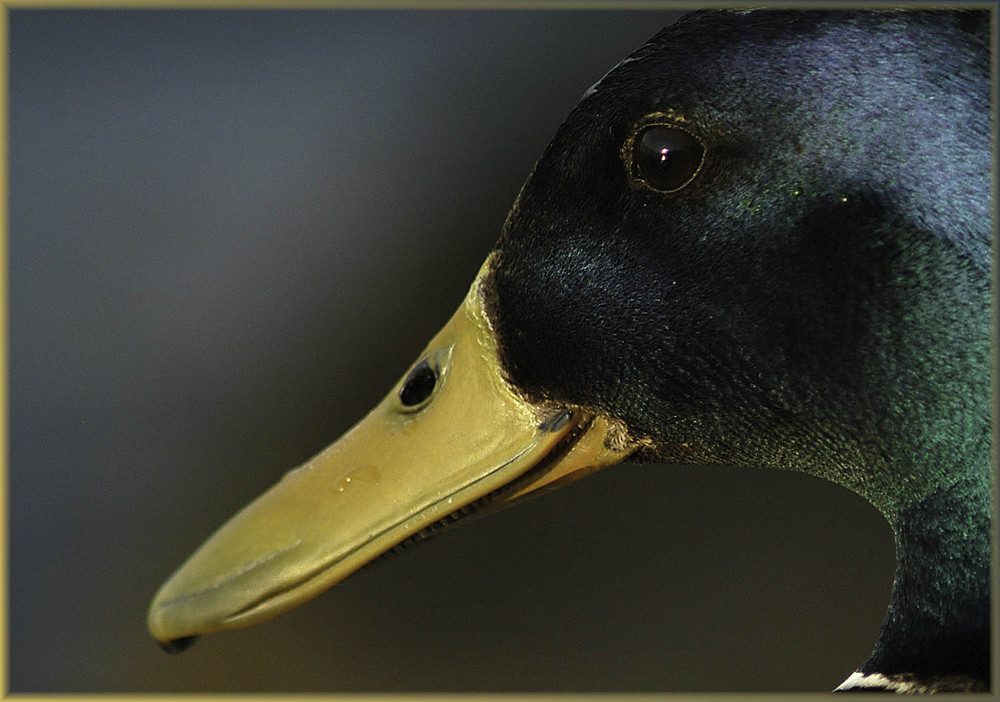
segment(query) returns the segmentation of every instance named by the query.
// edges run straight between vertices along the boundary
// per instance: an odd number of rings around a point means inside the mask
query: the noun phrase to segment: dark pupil
[[[400,400],[405,407],[412,407],[425,401],[433,392],[437,378],[436,372],[430,366],[426,359],[416,366],[407,377],[400,392]]]
[[[659,190],[670,191],[680,189],[692,179],[702,163],[704,151],[699,141],[689,133],[681,129],[667,126],[656,126],[646,129],[642,134],[636,148],[635,161],[639,176],[652,187]]]

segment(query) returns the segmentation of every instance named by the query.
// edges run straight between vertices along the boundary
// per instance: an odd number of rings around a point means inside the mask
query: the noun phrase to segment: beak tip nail
[[[172,654],[178,654],[184,652],[194,644],[198,637],[197,635],[193,635],[170,640],[158,642],[161,648],[166,652]]]

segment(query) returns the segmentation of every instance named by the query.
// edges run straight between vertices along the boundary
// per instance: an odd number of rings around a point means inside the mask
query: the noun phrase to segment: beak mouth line
[[[468,517],[488,512],[490,506],[507,502],[506,497],[519,491],[522,486],[533,482],[545,474],[568,453],[586,432],[593,418],[566,409],[543,422],[540,428],[552,431],[561,430],[569,421],[574,423],[566,435],[539,461],[520,476],[429,524],[383,553],[381,557],[396,553],[414,543],[425,540],[431,535]],[[457,490],[426,505],[416,512],[408,514],[374,534],[364,541],[324,562],[297,579],[283,583],[278,587],[265,593],[223,619],[225,624],[234,624],[246,617],[252,617],[258,608],[270,607],[275,599],[288,595],[366,547],[410,521],[419,520],[422,514],[433,510],[456,495],[477,485],[516,462],[536,447],[538,441],[530,444],[487,473],[468,483]],[[299,544],[294,544],[253,564],[230,579],[249,573],[265,562],[294,549]]]
[[[172,598],[163,602],[161,606],[165,607],[202,596],[208,592],[236,581],[274,559],[292,551],[301,544],[301,539],[286,547],[265,555],[253,562],[248,564],[236,572],[230,574],[218,581],[196,591]]]
[[[459,522],[488,514],[495,508],[499,509],[521,500],[531,490],[530,486],[551,471],[582,440],[595,419],[591,416],[567,410],[557,414],[546,422],[557,430],[572,420],[574,424],[566,435],[540,460],[520,476],[429,524],[392,547],[378,557],[380,559],[399,552],[416,543],[424,541]],[[543,488],[531,493],[532,498],[547,491]]]

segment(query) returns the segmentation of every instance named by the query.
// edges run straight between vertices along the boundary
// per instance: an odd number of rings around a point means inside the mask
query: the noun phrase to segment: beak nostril
[[[438,379],[438,374],[425,359],[419,363],[408,375],[399,393],[400,400],[405,408],[410,409],[416,408],[430,397],[434,390]]]

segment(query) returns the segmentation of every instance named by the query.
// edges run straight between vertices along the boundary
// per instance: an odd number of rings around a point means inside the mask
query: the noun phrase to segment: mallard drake
[[[590,88],[557,132],[516,199],[499,239],[456,313],[382,402],[334,444],[286,476],[217,531],[158,591],[149,610],[149,630],[167,649],[181,650],[198,634],[257,623],[305,602],[382,554],[435,532],[441,526],[561,485],[623,459],[770,467],[802,471],[847,486],[881,511],[896,534],[897,564],[889,610],[873,653],[837,690],[981,691],[990,689],[991,461],[991,232],[990,13],[986,11],[760,11],[699,11],[664,29]]]

